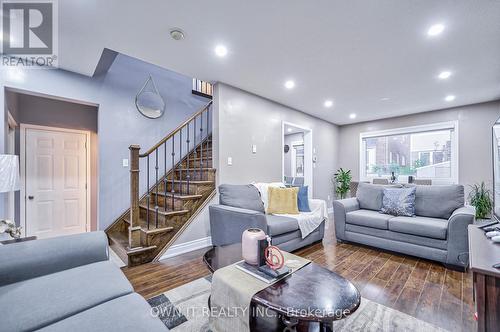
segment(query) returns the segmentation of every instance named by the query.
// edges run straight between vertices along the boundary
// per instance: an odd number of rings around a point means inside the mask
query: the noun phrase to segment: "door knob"
[[[34,196],[30,196],[32,195],[28,196],[29,201],[30,200],[33,200],[34,198]]]

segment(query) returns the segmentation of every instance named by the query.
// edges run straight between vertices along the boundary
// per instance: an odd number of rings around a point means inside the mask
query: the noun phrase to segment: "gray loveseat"
[[[241,242],[242,233],[249,228],[257,228],[261,229],[272,238],[272,243],[281,249],[289,252],[322,240],[324,235],[325,221],[322,222],[318,228],[303,239],[296,219],[273,215],[266,215],[259,191],[252,185],[236,185],[224,184],[219,186],[219,197],[220,205],[211,205],[209,208],[212,245],[217,246],[221,246]]]
[[[415,217],[396,217],[378,212],[382,206],[383,192],[384,186],[360,183],[357,192],[357,197],[334,201],[334,221],[337,240],[354,242],[441,262],[450,266],[463,268],[468,265],[468,225],[474,223],[475,213],[474,207],[464,206],[464,188],[460,185],[446,185],[416,186]]]
[[[143,298],[136,293],[120,269],[108,260],[108,244],[106,235],[102,232],[95,232],[48,239],[29,241],[0,246],[0,311],[2,315],[0,331],[30,331],[34,330],[70,332],[85,331],[169,331],[161,320],[151,315],[151,308]]]

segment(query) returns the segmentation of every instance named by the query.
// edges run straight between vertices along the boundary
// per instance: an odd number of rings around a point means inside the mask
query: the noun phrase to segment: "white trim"
[[[452,143],[451,178],[443,179],[432,179],[434,184],[443,184],[452,183],[457,184],[459,180],[459,123],[456,119],[455,121],[451,121],[414,126],[367,132],[360,133],[359,140],[359,172],[361,181],[369,181],[376,177],[366,175],[366,159],[364,145],[364,139],[367,138],[379,137],[424,132],[452,129],[451,139]]]
[[[331,208],[328,208],[327,211],[328,214],[333,214],[334,210],[332,206]]]
[[[20,223],[23,227],[22,232],[22,236],[26,236],[26,192],[25,174],[26,172],[26,130],[30,129],[63,132],[84,134],[86,138],[86,181],[87,185],[86,190],[86,232],[91,232],[91,194],[92,190],[90,157],[91,159],[90,148],[90,131],[79,130],[56,127],[44,126],[20,123],[20,128],[20,191]]]
[[[304,176],[304,184],[309,186],[308,194],[309,198],[313,198],[313,186],[314,174],[313,169],[316,165],[313,161],[313,151],[314,147],[313,142],[313,129],[305,127],[286,121],[282,121],[281,142],[281,161],[282,165],[281,180],[279,181],[283,182],[285,174],[284,171],[285,168],[284,163],[284,152],[283,148],[285,143],[284,144],[285,130],[285,125],[292,126],[303,130],[304,157],[304,165],[305,169]]]
[[[186,253],[196,250],[212,246],[211,236],[191,241],[174,245],[173,245],[161,256],[160,260],[169,258],[177,256]]]

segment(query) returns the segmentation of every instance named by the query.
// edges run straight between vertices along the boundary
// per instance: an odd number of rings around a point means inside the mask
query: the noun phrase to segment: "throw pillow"
[[[299,187],[298,196],[298,203],[297,201],[298,206],[298,210],[301,212],[311,212],[309,205],[308,192],[308,186],[301,186],[303,187]]]
[[[384,188],[383,194],[382,209],[379,211],[382,213],[388,214],[396,216],[407,216],[411,217],[415,215],[415,199],[416,187],[410,188]]]
[[[297,206],[299,188],[284,188],[268,187],[268,199],[269,199],[267,211],[268,214],[299,214],[298,205]]]

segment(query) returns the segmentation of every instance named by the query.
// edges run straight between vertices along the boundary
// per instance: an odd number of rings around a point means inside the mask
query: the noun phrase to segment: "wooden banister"
[[[139,154],[140,146],[136,145],[132,145],[129,147],[130,153],[130,197],[131,203],[130,214],[129,237],[129,249],[133,249],[141,246],[140,239],[139,212]]]
[[[181,124],[151,148],[144,153],[139,155],[140,158],[146,157],[152,153],[181,130],[189,123],[192,121],[201,114],[209,107],[211,106],[212,102],[213,101],[209,101],[205,106]]]

